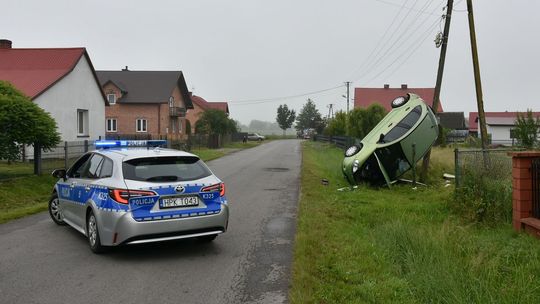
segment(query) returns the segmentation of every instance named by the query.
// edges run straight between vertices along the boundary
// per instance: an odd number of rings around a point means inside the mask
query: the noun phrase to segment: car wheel
[[[53,221],[58,225],[66,225],[66,224],[63,220],[63,216],[60,210],[59,209],[59,199],[57,193],[53,193],[53,194],[50,199],[48,204],[48,208],[49,214]]]
[[[91,251],[95,253],[101,253],[105,251],[106,247],[101,245],[101,244],[98,227],[96,218],[93,212],[94,211],[90,211],[87,217],[87,235]]]
[[[259,143],[261,140],[262,142],[262,138],[258,138]]]
[[[198,240],[199,241],[203,243],[207,243],[211,242],[216,239],[217,235],[218,234],[214,234],[212,235],[202,236],[197,238]]]
[[[391,103],[391,107],[393,108],[397,108],[402,106],[406,104],[410,98],[409,95],[405,95],[407,96],[400,96],[394,99]]]

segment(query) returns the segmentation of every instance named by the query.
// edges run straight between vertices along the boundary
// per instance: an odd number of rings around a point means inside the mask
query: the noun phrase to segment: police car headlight
[[[354,160],[352,170],[353,173],[356,173],[358,171],[359,167],[359,160]]]
[[[350,157],[356,154],[361,150],[362,146],[362,144],[358,144],[360,145],[354,145],[350,147],[345,151],[345,155],[346,157]]]

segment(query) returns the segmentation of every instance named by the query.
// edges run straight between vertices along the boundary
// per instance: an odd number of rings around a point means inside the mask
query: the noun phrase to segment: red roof
[[[30,49],[18,48],[0,48],[0,80],[5,80],[11,83],[26,95],[32,99],[37,97],[72,71],[83,55],[86,56],[96,80],[96,86],[100,86],[85,48],[34,48]]]
[[[392,111],[391,103],[396,97],[405,95],[408,93],[413,93],[419,95],[424,100],[426,104],[431,106],[434,94],[434,88],[410,88],[406,87],[404,88],[355,88],[354,103],[354,108],[365,108],[374,103],[379,103],[388,111]],[[442,102],[440,102],[438,112],[443,112]]]
[[[228,114],[229,114],[228,102],[209,102],[200,96],[192,95],[191,98],[192,102],[200,107],[204,110],[209,109],[215,109],[220,110]]]
[[[489,118],[508,118],[516,120],[517,118],[517,113],[526,114],[522,112],[485,112],[485,116],[488,123],[490,122]],[[478,112],[469,112],[469,131],[474,132],[478,132]],[[491,123],[493,125],[497,125],[502,124],[500,121],[492,120]],[[540,112],[533,112],[533,117],[540,117]],[[504,124],[507,125],[508,121]]]

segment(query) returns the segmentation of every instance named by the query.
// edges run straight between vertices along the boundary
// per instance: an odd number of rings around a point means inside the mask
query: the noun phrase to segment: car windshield
[[[186,156],[182,157],[158,157],[140,158],[129,160],[122,163],[124,179],[139,181],[156,182],[161,182],[184,181],[195,180],[212,175],[210,171],[207,167],[198,157],[190,156]]]

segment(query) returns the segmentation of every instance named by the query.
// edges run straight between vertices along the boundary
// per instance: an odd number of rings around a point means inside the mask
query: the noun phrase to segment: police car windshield
[[[195,180],[209,176],[211,173],[204,163],[197,157],[187,156],[189,157],[156,157],[140,158],[129,160],[122,163],[124,179],[130,180],[152,182],[161,182],[184,181]]]

